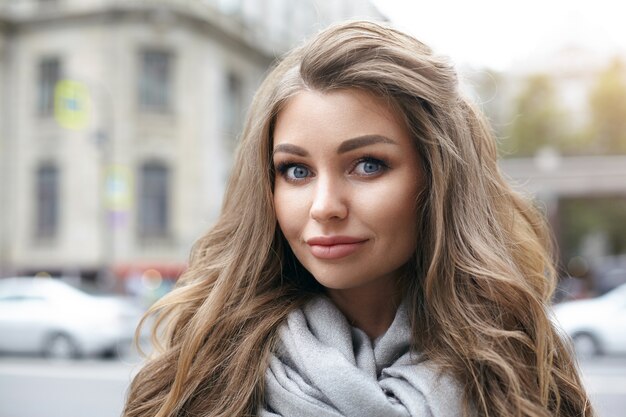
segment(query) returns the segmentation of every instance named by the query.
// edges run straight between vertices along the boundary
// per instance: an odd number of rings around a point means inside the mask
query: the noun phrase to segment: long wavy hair
[[[265,372],[278,327],[289,313],[323,290],[296,260],[278,226],[273,205],[272,130],[277,115],[288,99],[303,90],[359,89],[385,99],[407,122],[424,165],[428,182],[416,217],[420,236],[406,289],[412,320],[413,348],[457,378],[464,388],[465,413],[486,416],[594,416],[571,353],[548,318],[548,307],[556,282],[546,222],[531,201],[512,190],[498,170],[495,139],[481,114],[460,94],[456,72],[452,66],[414,38],[379,23],[357,21],[332,26],[290,53],[272,70],[256,94],[246,122],[220,216],[214,227],[194,245],[188,268],[173,291],[155,304],[149,313],[155,317],[154,332],[161,342],[157,355],[149,359],[132,382],[124,412],[125,417],[217,416],[253,416],[263,401]]]

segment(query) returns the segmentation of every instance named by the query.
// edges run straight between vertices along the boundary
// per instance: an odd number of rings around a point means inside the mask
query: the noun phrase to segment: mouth
[[[321,236],[306,240],[307,245],[308,245],[313,256],[320,259],[339,259],[350,255],[359,250],[368,240],[368,239],[344,236]]]

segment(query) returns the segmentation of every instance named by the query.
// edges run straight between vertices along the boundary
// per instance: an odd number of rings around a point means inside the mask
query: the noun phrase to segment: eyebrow
[[[375,144],[381,143],[397,145],[398,144],[391,139],[381,135],[366,135],[346,140],[340,145],[337,151],[338,155],[344,153],[363,147]]]
[[[280,144],[276,146],[275,146],[273,151],[273,155],[280,152],[292,154],[299,156],[305,157],[309,156],[309,153],[304,149],[298,146],[290,144]]]
[[[397,143],[391,139],[381,135],[365,135],[349,139],[341,143],[337,150],[337,154],[341,154],[363,147],[380,143],[397,145]],[[292,154],[303,157],[309,156],[309,153],[304,148],[291,144],[280,144],[275,147],[274,146],[273,155],[280,152]]]

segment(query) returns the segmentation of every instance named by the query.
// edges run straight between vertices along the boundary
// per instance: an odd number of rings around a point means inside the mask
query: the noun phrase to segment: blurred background
[[[216,220],[246,111],[259,83],[277,58],[327,24],[356,17],[390,21],[456,62],[462,89],[487,114],[499,142],[502,170],[521,191],[531,194],[548,218],[555,236],[560,280],[555,299],[558,319],[575,343],[589,386],[602,417],[618,416],[626,402],[626,295],[619,285],[626,283],[626,31],[624,7],[610,0],[542,2],[535,0],[514,4],[492,0],[420,2],[385,0],[0,0],[0,285],[8,277],[27,276],[64,282],[99,301],[107,297],[111,315],[134,325],[140,313],[170,290],[183,270],[192,244]],[[34,355],[24,356],[25,348],[8,346],[11,327],[24,330],[26,321],[42,323],[33,310],[48,318],[60,309],[40,290],[0,286],[0,349],[11,353],[0,358],[0,417],[107,416],[119,414],[127,381],[142,361],[118,342],[129,335],[118,333],[115,345],[102,345],[97,352],[81,351],[79,327],[102,328],[103,320],[60,329],[58,321],[39,331],[46,339],[45,347],[36,337]],[[118,358],[105,363],[92,358],[102,356]],[[37,360],[39,352],[57,360]],[[29,311],[30,318],[17,317],[20,310]],[[52,311],[40,306],[45,297]],[[23,343],[23,332],[14,337]]]

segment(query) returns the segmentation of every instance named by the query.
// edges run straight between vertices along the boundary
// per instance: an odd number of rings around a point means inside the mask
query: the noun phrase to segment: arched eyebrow
[[[280,152],[284,153],[293,154],[298,156],[305,157],[309,156],[309,153],[303,148],[296,145],[285,143],[287,144],[280,144],[274,147],[273,154],[280,153]]]
[[[363,147],[375,144],[381,143],[397,145],[397,143],[391,139],[387,137],[380,135],[365,135],[355,138],[349,139],[341,143],[337,150],[337,153],[340,154],[344,153]]]
[[[349,139],[341,143],[337,150],[337,154],[341,154],[363,147],[381,143],[396,145],[398,144],[390,138],[380,135],[365,135]],[[303,148],[296,145],[286,143],[284,144],[279,144],[274,147],[273,154],[280,153],[280,152],[292,154],[303,157],[309,156],[309,153]]]

